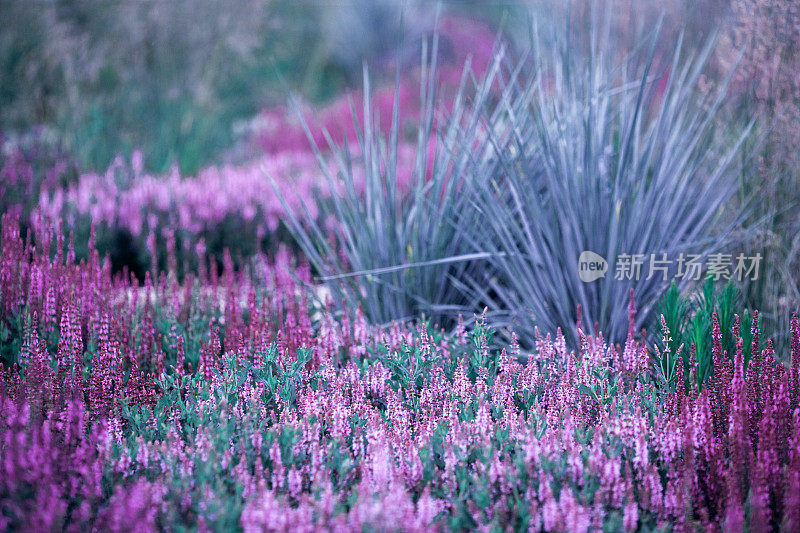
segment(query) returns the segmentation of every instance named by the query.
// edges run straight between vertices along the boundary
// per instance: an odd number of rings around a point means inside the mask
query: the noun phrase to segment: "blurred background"
[[[134,149],[142,150],[146,170],[163,172],[176,162],[183,173],[193,174],[205,165],[225,162],[241,153],[236,151],[260,111],[285,104],[287,93],[277,77],[280,72],[289,86],[315,105],[330,102],[346,88],[360,88],[363,61],[373,72],[392,75],[396,64],[418,66],[420,39],[433,31],[436,3],[382,0],[295,1],[205,0],[199,2],[150,0],[100,2],[43,0],[23,2],[4,0],[0,3],[0,128],[8,142],[33,134],[68,151],[83,169],[105,169],[118,153],[128,158]],[[505,34],[523,41],[530,29],[531,17],[541,24],[559,24],[570,10],[576,29],[586,24],[590,3],[573,2],[569,9],[564,2],[450,1],[439,4],[444,23],[443,56],[456,63],[492,43],[479,42],[502,26]],[[640,2],[617,0],[619,17],[614,27],[622,54],[663,15],[667,18],[661,38],[667,51],[685,23],[692,44],[701,44],[723,19],[732,28],[740,15],[727,0]]]
[[[83,169],[105,169],[118,153],[128,157],[134,149],[141,149],[146,169],[160,173],[177,163],[182,172],[192,174],[205,165],[224,162],[236,156],[237,143],[247,139],[248,127],[262,110],[286,103],[286,88],[279,82],[278,73],[311,103],[329,103],[347,87],[360,87],[362,62],[366,61],[374,73],[393,71],[396,60],[417,64],[420,56],[413,49],[433,27],[435,9],[428,5],[381,0],[374,2],[346,1],[342,2],[221,0],[195,2],[138,0],[131,2],[48,1],[0,1],[0,126],[7,140],[36,134],[70,152]],[[510,8],[500,4],[490,8],[453,4],[443,10],[493,26]]]
[[[347,94],[357,102],[365,64],[371,74],[375,106],[388,116],[394,96],[394,75],[400,71],[402,112],[413,118],[418,102],[421,48],[437,27],[439,34],[440,84],[454,93],[467,60],[476,78],[486,71],[499,41],[513,54],[522,55],[535,28],[563,27],[577,48],[588,46],[593,9],[614,14],[609,26],[613,52],[623,58],[635,52],[661,21],[654,48],[654,66],[664,69],[680,38],[686,51],[712,46],[698,91],[711,91],[732,76],[719,126],[721,135],[754,118],[763,135],[741,163],[739,193],[726,208],[736,213],[757,190],[757,201],[747,203],[744,219],[737,222],[743,249],[764,254],[764,271],[757,281],[737,287],[743,305],[758,308],[777,328],[786,326],[791,311],[798,308],[800,258],[798,177],[800,78],[800,7],[792,0],[669,0],[648,3],[634,0],[574,1],[450,1],[437,4],[412,0],[270,1],[238,0],[34,1],[0,0],[0,210],[20,215],[23,224],[35,224],[36,211],[63,219],[76,236],[76,255],[82,257],[91,225],[96,226],[98,247],[110,255],[115,267],[142,276],[146,269],[164,267],[176,250],[206,250],[221,263],[227,248],[237,263],[250,254],[291,242],[280,221],[282,209],[262,175],[265,166],[289,188],[305,190],[308,200],[324,196],[317,164],[295,114],[287,107],[287,91],[296,92],[311,124],[328,129],[337,141],[354,135]]]

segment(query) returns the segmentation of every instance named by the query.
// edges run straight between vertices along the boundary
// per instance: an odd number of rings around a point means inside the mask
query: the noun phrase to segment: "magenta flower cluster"
[[[194,234],[220,223],[230,214],[236,214],[249,223],[258,218],[258,232],[262,234],[276,229],[283,211],[280,203],[271,186],[268,175],[274,178],[282,194],[290,201],[293,208],[305,205],[315,213],[316,205],[315,194],[326,195],[327,189],[313,154],[308,151],[285,151],[244,164],[205,168],[193,177],[183,177],[177,169],[166,175],[153,175],[143,171],[140,153],[135,152],[129,165],[119,158],[103,173],[88,172],[81,175],[77,183],[53,190],[42,189],[38,204],[43,214],[53,219],[63,216],[88,216],[93,222],[127,229],[133,236],[144,237],[151,231],[169,228]]]
[[[141,242],[156,240],[161,243],[175,236],[182,241],[184,250],[198,244],[203,236],[213,232],[227,220],[232,218],[250,231],[257,242],[276,232],[285,213],[280,197],[285,198],[289,209],[299,213],[306,208],[314,219],[321,214],[319,203],[328,200],[332,190],[319,164],[327,165],[331,176],[336,177],[335,165],[329,149],[321,153],[325,161],[321,162],[310,148],[300,123],[288,123],[283,116],[272,136],[282,147],[246,163],[207,167],[192,177],[182,176],[176,167],[167,175],[156,175],[144,172],[141,153],[135,151],[130,162],[118,158],[102,173],[88,172],[81,174],[76,181],[65,186],[43,187],[39,190],[37,209],[31,211],[31,223],[36,224],[39,219],[63,219],[69,228],[75,228],[81,220],[113,229],[124,229]],[[416,152],[413,143],[402,141],[398,151],[398,176],[401,187],[406,188],[412,174]],[[358,150],[357,146],[350,148],[355,160],[354,176],[357,189],[363,186],[363,171],[359,169]],[[349,110],[337,107],[336,121],[343,122],[349,120]]]
[[[296,283],[310,280],[309,269],[285,254],[269,259],[259,256],[245,269],[204,270],[180,282],[172,271],[140,283],[113,276],[95,251],[78,265],[70,244],[43,225],[33,240],[20,239],[15,218],[3,216],[0,283],[3,329],[21,342],[3,351],[6,367],[0,386],[0,528],[31,530],[73,530],[242,529],[246,531],[511,529],[540,531],[649,530],[656,528],[763,531],[800,528],[800,324],[793,320],[790,361],[781,363],[753,321],[751,359],[745,364],[738,320],[731,333],[738,340],[736,354],[723,353],[718,321],[713,332],[713,375],[699,385],[692,349],[685,365],[679,357],[676,385],[658,380],[647,345],[631,332],[624,346],[609,346],[602,337],[582,335],[578,350],[569,350],[561,333],[542,335],[528,354],[515,343],[501,349],[482,320],[449,336],[425,324],[379,328],[367,323],[360,311],[336,316],[330,308],[310,302]]]

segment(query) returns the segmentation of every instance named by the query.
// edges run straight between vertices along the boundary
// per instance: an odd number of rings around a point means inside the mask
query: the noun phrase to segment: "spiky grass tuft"
[[[673,261],[666,277],[674,277],[680,253],[693,253],[704,259],[733,239],[731,217],[723,218],[724,207],[737,189],[737,158],[751,127],[724,141],[716,133],[718,113],[727,83],[714,95],[702,97],[696,89],[711,47],[685,57],[680,40],[663,72],[656,72],[653,50],[616,65],[610,40],[600,24],[592,28],[592,45],[588,56],[574,49],[567,40],[551,37],[562,44],[547,52],[537,45],[532,48],[526,75],[514,78],[515,96],[505,101],[504,119],[489,128],[496,149],[492,168],[481,164],[475,182],[483,184],[475,202],[486,225],[474,240],[490,258],[491,268],[465,284],[477,301],[485,303],[498,322],[512,327],[528,344],[535,340],[535,328],[548,332],[560,327],[569,341],[578,344],[577,309],[581,306],[583,332],[604,331],[614,341],[623,342],[629,330],[625,310],[632,287],[638,307],[637,330],[649,320],[654,305],[670,285],[660,273],[647,280],[650,254]],[[587,284],[578,277],[578,258],[583,251],[592,251],[606,258],[610,267],[605,277]],[[621,254],[643,254],[644,262],[638,279],[615,279],[614,259]],[[688,281],[678,278],[680,288]]]

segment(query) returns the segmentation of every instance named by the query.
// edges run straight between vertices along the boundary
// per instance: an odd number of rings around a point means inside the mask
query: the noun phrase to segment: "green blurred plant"
[[[746,369],[752,354],[752,327],[753,313],[747,308],[739,316],[736,311],[744,307],[744,298],[741,290],[731,281],[721,286],[710,275],[697,291],[682,294],[677,285],[673,282],[656,306],[651,329],[654,334],[654,340],[651,344],[651,351],[656,356],[654,362],[656,372],[665,384],[673,384],[676,376],[678,357],[682,358],[684,368],[689,368],[692,350],[697,362],[697,383],[701,384],[712,374],[713,318],[716,313],[721,335],[721,347],[731,360],[735,355],[736,345],[733,329],[738,316],[739,324],[739,333],[743,341],[743,361]],[[667,343],[664,335],[656,334],[665,327],[669,335]],[[691,378],[687,375],[683,375],[686,382]]]
[[[143,0],[135,2],[0,2],[0,19],[14,22],[1,25],[0,39],[0,129],[24,131],[36,124],[51,124],[86,168],[103,169],[118,154],[142,148],[149,169],[160,172],[176,162],[189,174],[216,158],[234,142],[234,124],[252,117],[282,93],[273,69],[276,63],[292,84],[302,84],[307,97],[314,99],[329,95],[343,84],[345,72],[325,56],[311,65],[304,59],[323,45],[318,10],[307,3],[205,0],[201,2]]]

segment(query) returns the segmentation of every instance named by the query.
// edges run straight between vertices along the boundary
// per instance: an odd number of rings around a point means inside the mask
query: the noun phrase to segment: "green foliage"
[[[282,92],[276,76],[276,67],[311,99],[324,98],[343,85],[345,74],[334,58],[325,55],[319,10],[304,4],[281,0],[267,4],[250,0],[186,2],[143,1],[130,3],[42,2],[0,2],[0,19],[15,23],[1,25],[0,45],[0,130],[24,131],[38,124],[51,125],[86,168],[104,169],[117,154],[130,155],[131,149],[142,148],[148,169],[159,172],[176,163],[188,174],[221,157],[221,152],[235,141],[235,129],[265,106],[277,102]],[[305,60],[316,55],[317,61]]]
[[[665,383],[672,385],[675,379],[677,359],[679,352],[685,368],[689,368],[689,361],[692,345],[697,359],[697,378],[699,386],[712,374],[713,316],[715,312],[720,328],[722,349],[732,360],[736,349],[733,328],[738,315],[739,323],[739,333],[743,340],[743,353],[745,369],[750,359],[752,348],[752,313],[747,309],[739,316],[736,312],[744,306],[741,292],[732,281],[722,285],[709,276],[698,291],[681,294],[674,282],[656,306],[651,327],[655,339],[652,344],[652,352],[657,355],[654,362],[657,372]],[[660,321],[662,316],[669,333],[669,342],[665,343],[661,333],[662,325]],[[687,385],[690,376],[685,375]]]
[[[689,347],[681,342],[685,337],[691,309],[690,302],[681,296],[674,280],[661,300],[655,316],[662,317],[665,325],[670,334],[670,341],[665,344],[661,336],[656,335],[659,339],[656,343],[663,355],[657,362],[658,370],[663,375],[668,383],[673,381],[676,367],[677,357],[681,357]],[[662,324],[653,324],[653,333],[661,330]]]
[[[0,317],[0,364],[0,369],[9,368],[16,364],[19,364],[19,355],[23,340],[23,325],[19,313]]]

